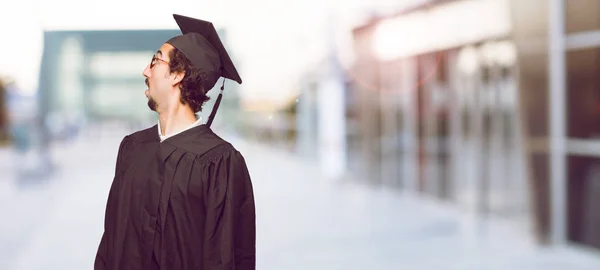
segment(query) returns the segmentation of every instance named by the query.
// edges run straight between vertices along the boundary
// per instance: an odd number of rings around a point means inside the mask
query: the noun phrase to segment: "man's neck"
[[[178,106],[173,109],[167,110],[158,114],[161,135],[164,136],[170,134],[172,134],[185,129],[197,121],[196,116],[189,107],[183,106]]]

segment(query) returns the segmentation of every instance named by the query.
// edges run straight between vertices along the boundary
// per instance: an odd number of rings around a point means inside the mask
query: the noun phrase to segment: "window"
[[[567,33],[573,33],[585,31],[600,30],[600,1],[596,0],[563,0],[565,3],[565,7],[566,11],[565,18],[566,24],[565,29]]]
[[[567,118],[568,136],[581,139],[590,138],[600,138],[600,48],[587,49],[571,51],[567,52]]]

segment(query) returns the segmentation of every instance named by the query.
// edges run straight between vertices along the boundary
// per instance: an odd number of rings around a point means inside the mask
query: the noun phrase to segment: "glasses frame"
[[[150,63],[150,68],[152,69],[157,63],[158,65],[158,61],[163,62],[167,64],[170,64],[170,62],[164,60],[159,58],[155,55],[153,55],[153,56]]]

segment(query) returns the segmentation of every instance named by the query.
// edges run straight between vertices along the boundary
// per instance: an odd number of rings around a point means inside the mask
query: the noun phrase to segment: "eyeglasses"
[[[168,64],[170,63],[166,61],[159,58],[155,55],[154,54],[150,63],[150,68],[153,68],[158,62],[159,61],[163,62],[167,64]]]

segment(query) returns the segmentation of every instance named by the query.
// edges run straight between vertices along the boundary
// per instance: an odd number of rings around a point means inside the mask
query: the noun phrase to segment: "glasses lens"
[[[150,67],[151,68],[155,65],[156,61],[156,56],[153,56],[151,60]]]

